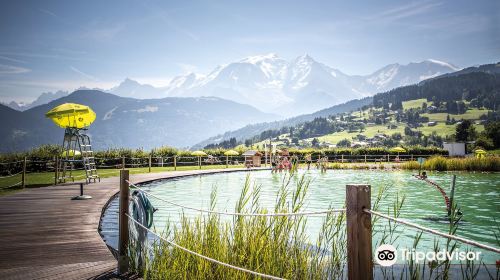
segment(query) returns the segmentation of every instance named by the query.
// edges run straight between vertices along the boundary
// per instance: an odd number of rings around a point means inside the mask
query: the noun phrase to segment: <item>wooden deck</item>
[[[97,230],[102,208],[111,196],[119,190],[119,177],[101,179],[101,182],[84,186],[84,193],[92,196],[91,200],[71,200],[72,197],[79,194],[79,185],[66,185],[29,189],[0,197],[0,279],[111,279],[115,277],[116,261],[102,240]],[[131,181],[136,182],[172,177],[210,173],[243,170],[247,169],[218,169],[212,170],[180,171],[131,175]]]

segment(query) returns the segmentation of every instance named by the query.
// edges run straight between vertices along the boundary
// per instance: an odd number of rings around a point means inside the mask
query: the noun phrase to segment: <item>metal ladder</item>
[[[101,179],[97,173],[97,169],[89,135],[78,133],[79,144],[82,160],[86,175],[86,183],[90,183],[92,179],[95,182]]]

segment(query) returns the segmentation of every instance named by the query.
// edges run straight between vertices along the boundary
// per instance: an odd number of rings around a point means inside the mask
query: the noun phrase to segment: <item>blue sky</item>
[[[238,60],[247,56],[273,52],[288,60],[307,52],[317,60],[349,74],[368,74],[385,65],[397,62],[405,64],[430,58],[446,61],[461,67],[500,61],[500,1],[249,1],[128,1],[1,1],[0,10],[0,101],[30,101],[45,91],[72,90],[81,86],[109,88],[128,77],[147,83],[162,85],[176,75],[192,71],[206,73],[218,65]]]

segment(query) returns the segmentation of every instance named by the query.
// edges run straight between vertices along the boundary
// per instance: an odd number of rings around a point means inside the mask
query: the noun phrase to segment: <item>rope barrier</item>
[[[164,202],[186,209],[212,214],[224,215],[233,216],[258,216],[262,217],[283,216],[296,216],[315,215],[319,215],[337,212],[345,212],[345,209],[333,209],[320,211],[306,212],[284,213],[241,213],[221,212],[217,211],[200,209],[182,205],[171,201],[166,200],[160,197],[150,193],[132,183],[127,180],[127,181],[132,187],[137,189],[143,192],[149,196],[153,197]]]
[[[13,174],[5,176],[1,176],[0,179],[10,178],[20,174],[24,171],[20,171],[20,172]]]
[[[437,235],[442,237],[459,241],[463,243],[467,244],[493,252],[500,253],[500,249],[483,244],[467,239],[453,235],[448,234],[440,232],[436,230],[428,228],[409,222],[396,218],[374,211],[365,208],[364,212],[378,216],[395,222],[415,228],[419,229],[426,232]]]
[[[5,187],[1,187],[1,189],[5,189],[17,186],[22,184],[22,181],[19,181],[19,182],[9,186]]]
[[[5,162],[0,162],[0,165],[7,165],[21,163],[25,161],[21,160],[19,161]]]
[[[129,215],[125,214],[131,221],[140,227],[156,236],[162,240],[173,246],[186,252],[194,255],[204,259],[211,262],[237,270],[251,274],[257,276],[269,279],[284,280],[284,278],[282,278],[253,271],[251,270],[239,267],[226,263],[220,261],[203,255],[183,247],[172,241],[170,241],[144,226]]]
[[[451,206],[450,204],[450,200],[443,188],[441,187],[436,183],[430,180],[418,175],[412,175],[419,180],[421,180],[434,187],[440,192],[443,197],[444,198],[447,210],[449,210]]]

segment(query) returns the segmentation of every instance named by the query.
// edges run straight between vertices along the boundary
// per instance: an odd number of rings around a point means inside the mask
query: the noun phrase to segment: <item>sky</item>
[[[117,85],[126,77],[157,86],[166,85],[174,76],[190,72],[207,73],[217,66],[239,60],[245,57],[273,52],[288,60],[306,53],[318,61],[349,74],[368,74],[388,64],[416,62],[431,58],[448,62],[461,67],[500,61],[500,1],[465,0],[447,1],[273,1],[154,1],[134,0],[112,1],[1,1],[0,9],[0,102],[31,102],[43,92],[62,90],[70,91],[83,86],[107,89]]]

